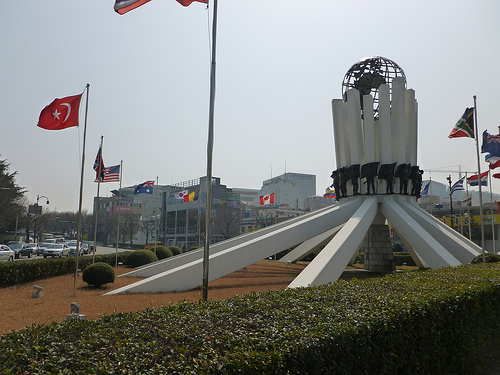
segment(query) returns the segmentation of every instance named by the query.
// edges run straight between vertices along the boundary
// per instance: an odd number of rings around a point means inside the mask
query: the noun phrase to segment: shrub
[[[157,256],[153,251],[145,249],[140,249],[142,250],[138,250],[128,253],[130,254],[126,257],[126,261],[125,264],[130,266],[133,267],[138,267],[158,260]]]
[[[500,262],[500,256],[499,254],[491,253],[486,253],[485,256],[485,263],[491,263]],[[483,258],[482,254],[480,254],[473,259],[472,263],[481,263],[483,262]]]
[[[113,267],[106,263],[102,262],[98,262],[90,265],[85,268],[82,277],[83,281],[90,285],[98,287],[108,283],[113,283],[115,280],[115,273]]]
[[[171,257],[173,256],[173,252],[168,247],[164,246],[157,246],[156,250],[156,254],[158,259],[159,260]],[[152,248],[151,250],[153,250]]]
[[[150,308],[137,313],[121,313],[104,316],[97,320],[72,321],[47,325],[33,325],[17,332],[13,331],[0,337],[0,362],[7,373],[28,373],[95,374],[118,373],[221,374],[394,374],[417,375],[425,374],[456,375],[478,374],[482,363],[490,359],[500,334],[500,263],[443,268],[419,272],[396,273],[380,278],[336,282],[313,287],[292,288],[234,297],[226,301],[184,302],[159,308]],[[107,350],[95,350],[105,345]]]
[[[178,248],[180,247],[175,246],[171,246],[168,248],[172,251],[173,255],[178,255],[183,253],[182,249]]]
[[[4,262],[0,262],[0,287],[6,287],[38,280],[51,277],[75,273],[76,263],[76,257],[62,257],[64,258],[46,259],[36,259],[28,261]],[[125,263],[125,258],[129,252],[121,252],[117,254],[104,254],[95,256],[95,262],[104,262],[113,266],[117,263]],[[78,268],[83,269],[92,263],[92,256],[87,255],[79,257]]]

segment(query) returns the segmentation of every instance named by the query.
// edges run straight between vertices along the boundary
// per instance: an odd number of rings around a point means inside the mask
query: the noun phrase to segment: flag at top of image
[[[98,182],[103,180],[105,167],[103,162],[102,153],[102,147],[99,148],[93,167],[93,168],[96,172],[96,176],[95,180]]]
[[[151,0],[115,0],[114,10],[121,15],[122,15],[149,2]],[[188,6],[194,1],[203,3],[207,3],[207,0],[177,0],[177,2],[184,6]]]
[[[60,130],[72,127],[79,127],[79,108],[82,94],[79,95],[71,96],[59,99],[55,99],[52,103],[46,106],[41,112],[37,126],[47,130]]]
[[[489,153],[491,156],[500,157],[500,135],[493,135],[489,134],[486,130],[483,133],[483,143],[481,147],[481,153]]]
[[[261,196],[260,197],[260,203],[261,205],[265,205],[274,204],[275,194],[276,193],[272,193],[272,194]]]
[[[467,179],[467,183],[471,186],[479,186],[478,175],[476,174],[468,178]],[[481,185],[483,186],[487,186],[487,182],[489,170],[485,171],[486,172],[481,173]]]
[[[120,178],[120,165],[117,165],[105,168],[104,169],[104,173],[102,178],[100,182],[119,182]],[[96,178],[94,182],[99,182],[99,181],[96,175]]]
[[[154,181],[147,181],[145,182],[137,185],[134,191],[134,194],[140,194],[142,193],[153,194],[153,191]]]

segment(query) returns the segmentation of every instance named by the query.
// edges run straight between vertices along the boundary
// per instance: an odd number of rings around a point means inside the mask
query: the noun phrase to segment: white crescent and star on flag
[[[61,103],[60,105],[66,106],[67,108],[67,113],[65,118],[62,122],[62,123],[66,122],[70,115],[71,111],[71,104],[67,103]],[[57,108],[52,114],[54,118],[54,120],[60,120],[59,115],[63,114],[61,113],[63,112],[58,112]]]

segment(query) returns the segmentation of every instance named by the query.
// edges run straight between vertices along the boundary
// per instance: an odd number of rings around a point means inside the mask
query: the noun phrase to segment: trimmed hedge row
[[[154,374],[162,373],[179,374],[408,374],[470,375],[477,372],[494,337],[500,335],[500,264],[480,264],[434,270],[392,274],[382,278],[337,282],[320,286],[256,293],[227,300],[195,303],[181,303],[158,309],[148,309],[138,313],[123,313],[106,316],[94,321],[74,321],[32,327],[0,337],[0,362],[8,373],[110,374],[127,373]]]
[[[0,287],[6,287],[38,280],[42,279],[66,274],[75,272],[76,264],[76,257],[68,257],[64,258],[44,259],[36,259],[27,261],[5,262],[0,263]],[[114,266],[116,261],[116,254],[107,254],[105,255],[95,255],[95,262],[103,262]],[[92,255],[87,255],[78,257],[79,261],[78,268],[84,270],[88,265],[92,264]],[[126,257],[129,252],[122,252],[118,254],[118,263],[124,263]]]

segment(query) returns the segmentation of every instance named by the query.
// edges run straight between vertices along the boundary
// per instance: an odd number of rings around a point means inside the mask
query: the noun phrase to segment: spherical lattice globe
[[[347,101],[347,91],[353,88],[358,90],[360,94],[361,110],[363,106],[362,96],[371,94],[374,99],[374,111],[375,117],[378,117],[379,96],[378,89],[381,84],[390,84],[395,77],[404,77],[406,86],[406,79],[404,71],[393,61],[383,57],[377,56],[363,59],[352,66],[345,75],[342,85],[342,93],[344,101]]]

